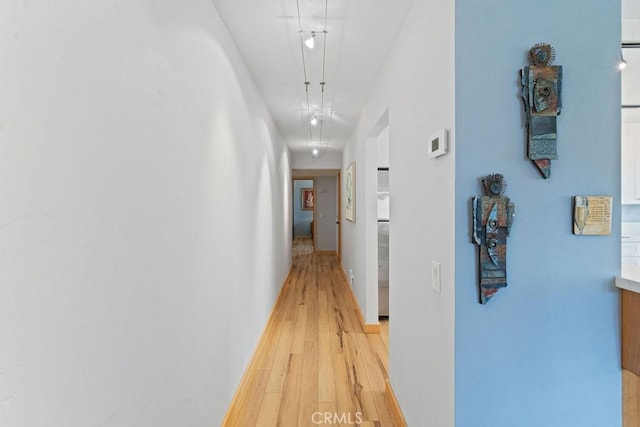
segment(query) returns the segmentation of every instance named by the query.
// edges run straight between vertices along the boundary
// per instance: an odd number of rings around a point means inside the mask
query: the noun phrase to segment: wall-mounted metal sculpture
[[[528,144],[528,156],[537,166],[545,179],[551,176],[551,160],[557,159],[557,141],[556,120],[561,111],[561,98],[562,66],[549,65],[555,60],[555,50],[550,44],[541,43],[533,46],[529,51],[530,66],[524,67],[521,72],[522,95],[526,115]]]
[[[473,239],[480,248],[479,253],[480,275],[480,303],[485,305],[498,290],[507,286],[507,272],[506,263],[507,241],[515,215],[515,207],[508,197],[504,196],[507,185],[504,177],[500,174],[491,174],[481,179],[484,195],[473,198]]]

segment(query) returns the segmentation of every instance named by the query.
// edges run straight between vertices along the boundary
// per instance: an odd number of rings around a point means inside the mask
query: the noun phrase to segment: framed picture
[[[428,149],[429,158],[435,158],[443,155],[447,153],[448,149],[447,133],[446,129],[442,129],[431,137],[429,140]]]
[[[574,202],[573,233],[576,235],[591,235],[604,236],[611,235],[613,196],[574,196]]]
[[[301,209],[304,210],[313,210],[314,206],[314,193],[313,188],[301,188]]]
[[[345,185],[346,200],[345,207],[345,218],[351,222],[355,222],[355,189],[356,181],[355,162],[352,162],[346,170]]]

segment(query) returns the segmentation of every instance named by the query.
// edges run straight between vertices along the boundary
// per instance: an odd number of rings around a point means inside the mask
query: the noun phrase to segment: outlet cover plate
[[[433,290],[438,293],[441,293],[441,267],[440,263],[432,260],[431,278],[432,278],[431,282]]]

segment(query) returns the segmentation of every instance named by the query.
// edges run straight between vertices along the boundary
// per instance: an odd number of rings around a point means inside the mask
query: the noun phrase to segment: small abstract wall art
[[[485,304],[502,288],[507,287],[507,267],[506,263],[507,245],[507,237],[509,236],[515,215],[515,207],[508,197],[504,196],[507,184],[502,174],[492,174],[481,178],[484,196],[475,196],[472,201],[473,223],[473,237],[475,244],[479,246],[480,294],[480,303]]]
[[[346,170],[345,183],[345,193],[346,198],[345,207],[345,218],[351,222],[355,222],[355,176],[355,162],[352,162]]]
[[[550,178],[551,174],[551,160],[557,159],[557,137],[556,120],[561,111],[562,66],[550,65],[555,59],[555,50],[550,44],[540,43],[535,45],[530,49],[528,54],[530,65],[523,68],[521,72],[522,95],[526,117],[527,137],[528,145],[527,149],[529,159],[534,162],[545,179]]]
[[[314,206],[314,193],[313,188],[301,188],[301,205],[302,203],[301,209],[304,210],[313,210]]]
[[[612,196],[574,196],[573,225],[573,233],[576,235],[611,235],[612,206]]]

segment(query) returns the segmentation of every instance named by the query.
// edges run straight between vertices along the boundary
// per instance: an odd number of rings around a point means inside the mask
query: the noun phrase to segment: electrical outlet
[[[431,281],[432,287],[435,292],[440,293],[441,293],[441,267],[440,263],[432,260]]]

